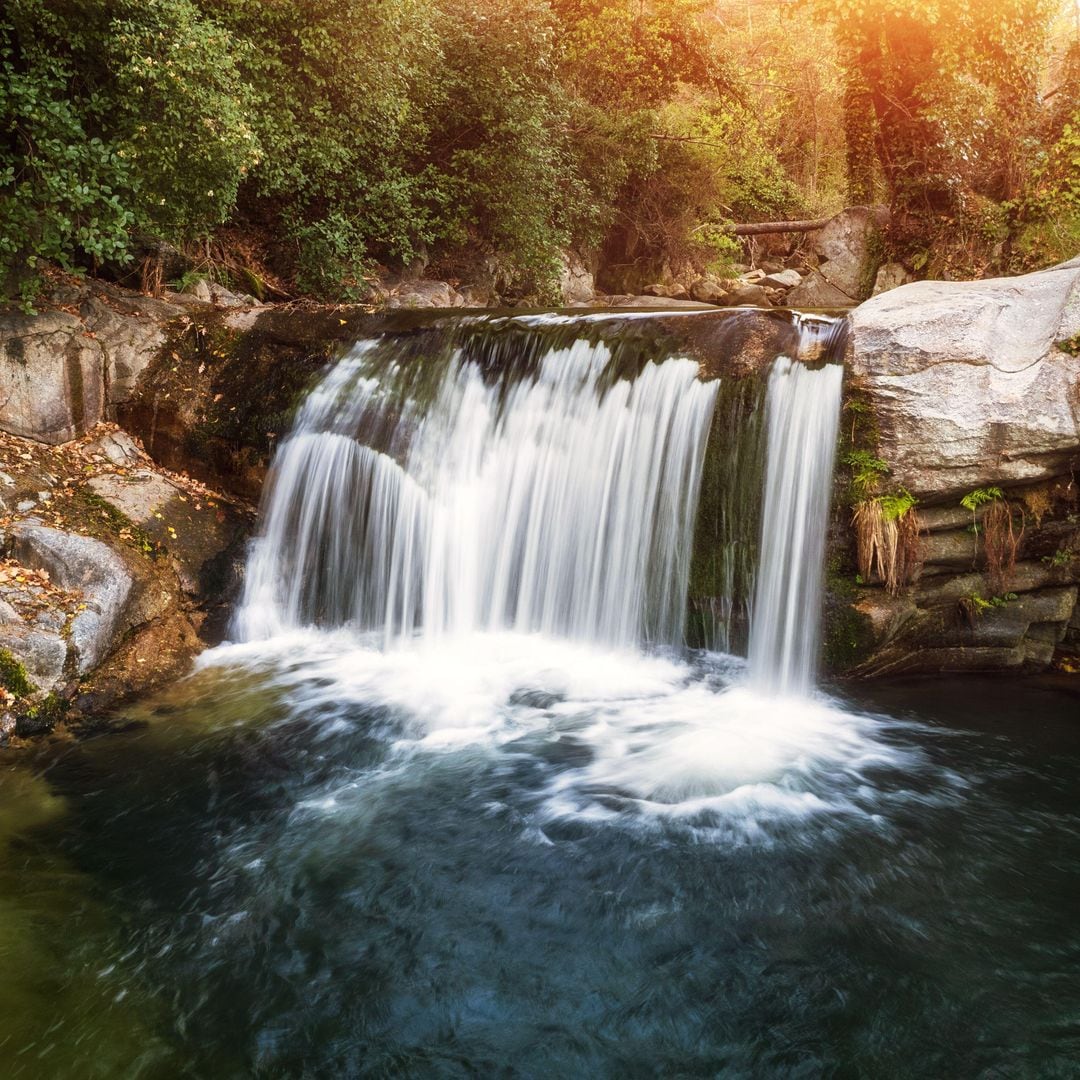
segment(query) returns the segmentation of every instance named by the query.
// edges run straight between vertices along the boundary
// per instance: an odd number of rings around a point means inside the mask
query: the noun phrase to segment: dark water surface
[[[1080,1074],[1080,695],[1073,684],[972,679],[881,685],[815,704],[756,698],[738,685],[741,672],[717,658],[630,657],[501,638],[473,641],[458,654],[393,660],[340,643],[295,642],[272,654],[238,650],[132,714],[145,727],[70,747],[43,764],[0,771],[0,1075],[7,1077],[485,1076],[526,1077],[1075,1077]]]

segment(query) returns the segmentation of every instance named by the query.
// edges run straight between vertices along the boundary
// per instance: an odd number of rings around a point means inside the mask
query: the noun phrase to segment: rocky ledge
[[[188,477],[161,470],[116,424],[99,423],[81,437],[58,447],[0,434],[0,743],[42,734],[66,718],[75,727],[91,726],[109,706],[182,674],[205,643],[219,635],[234,569],[251,514],[249,508],[221,496]]]
[[[832,669],[858,675],[990,670],[1038,672],[1053,664],[1064,670],[1080,670],[1080,614],[1077,609],[1080,555],[1080,265],[1080,260],[1018,278],[909,284],[867,302],[852,312],[842,457],[838,493],[828,640]]]

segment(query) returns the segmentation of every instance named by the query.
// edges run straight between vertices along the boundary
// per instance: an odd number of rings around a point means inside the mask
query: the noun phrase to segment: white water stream
[[[827,364],[815,369],[782,357],[774,363],[769,380],[767,403],[768,444],[764,507],[748,662],[755,689],[772,693],[806,695],[813,685],[819,644],[825,550],[843,369],[839,364]]]
[[[684,358],[646,366],[635,380],[601,381],[611,355],[605,346],[580,341],[542,356],[536,373],[508,384],[486,382],[477,364],[451,361],[428,404],[406,396],[397,367],[374,377],[370,345],[359,345],[310,396],[277,460],[265,524],[249,565],[240,629],[249,641],[311,624],[381,631],[385,646],[421,635],[430,640],[504,628],[608,644],[681,643],[691,543],[705,444],[717,386],[697,380],[697,364]],[[384,452],[357,442],[378,431]]]

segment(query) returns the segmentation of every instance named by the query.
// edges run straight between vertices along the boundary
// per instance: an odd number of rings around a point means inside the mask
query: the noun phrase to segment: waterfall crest
[[[621,645],[682,642],[690,552],[705,446],[718,384],[699,381],[697,363],[681,357],[644,365],[632,379],[611,372],[612,351],[604,344],[579,340],[538,350],[531,363],[501,378],[459,349],[422,397],[410,357],[387,360],[385,343],[361,343],[312,392],[275,464],[263,532],[251,555],[238,630],[244,639],[262,638],[299,625],[345,626],[380,633],[385,644],[420,633],[427,637],[508,628]]]

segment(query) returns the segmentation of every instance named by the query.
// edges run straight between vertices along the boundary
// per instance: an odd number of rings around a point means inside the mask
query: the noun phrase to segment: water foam
[[[205,655],[203,666],[255,670],[287,696],[290,716],[319,715],[330,732],[357,725],[376,731],[385,744],[384,775],[397,777],[433,757],[482,755],[492,769],[525,759],[539,776],[527,824],[536,829],[563,822],[643,828],[677,825],[733,840],[762,840],[772,828],[836,814],[872,822],[883,798],[871,775],[879,769],[902,773],[918,767],[910,751],[898,751],[882,738],[887,722],[851,712],[826,698],[777,698],[746,687],[744,668],[730,658],[706,654],[693,661],[510,631],[465,635],[436,644],[420,637],[386,651],[347,635],[306,629],[266,642],[227,646]],[[363,794],[372,777],[331,797],[323,809],[335,811]],[[373,709],[383,719],[372,727]]]

